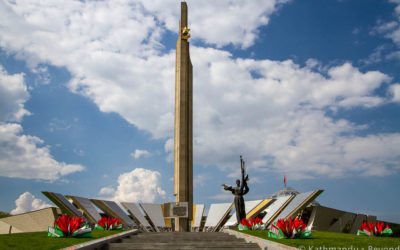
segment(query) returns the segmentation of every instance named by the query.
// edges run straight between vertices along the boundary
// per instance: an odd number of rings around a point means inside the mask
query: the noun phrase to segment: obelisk
[[[178,39],[176,45],[176,66],[175,89],[175,115],[174,138],[174,194],[176,197],[176,202],[188,202],[188,218],[175,218],[175,231],[190,231],[189,223],[193,217],[193,132],[193,128],[192,124],[193,118],[192,112],[193,100],[192,66],[189,53],[189,44],[188,40],[190,36],[188,26],[187,4],[181,1],[181,19],[179,25]]]

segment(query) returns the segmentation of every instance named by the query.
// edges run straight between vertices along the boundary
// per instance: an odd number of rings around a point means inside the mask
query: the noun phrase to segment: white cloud
[[[115,190],[111,187],[104,187],[100,189],[99,194],[99,195],[104,196],[105,196],[109,197],[114,195],[115,194]]]
[[[226,0],[212,1],[214,0],[191,1],[187,1],[189,18],[189,27],[191,31],[193,39],[199,39],[209,44],[214,44],[219,47],[231,44],[245,48],[253,45],[258,35],[258,30],[260,26],[267,25],[272,14],[276,12],[279,7],[286,3],[290,2],[290,0],[254,0],[250,1],[242,0],[232,1]],[[165,24],[166,28],[177,33],[177,24],[179,19],[180,11],[179,1],[166,1],[142,1],[144,8],[154,13],[159,20]]]
[[[24,108],[24,104],[29,98],[29,94],[26,86],[24,82],[24,74],[18,74],[10,75],[0,66],[0,158],[0,176],[23,178],[28,179],[39,179],[53,181],[61,177],[78,171],[82,171],[85,167],[75,164],[67,164],[63,162],[57,162],[52,156],[48,147],[39,147],[43,142],[40,138],[33,136],[22,134],[22,126],[16,123],[9,123],[15,121],[20,121],[25,115],[30,113]]]
[[[389,46],[381,45],[374,49],[374,50],[368,57],[367,59],[363,59],[359,61],[367,65],[368,65],[381,62],[384,58],[389,59],[390,59],[388,55],[385,56],[384,53],[388,48],[388,47]]]
[[[72,1],[54,4],[22,0],[11,2],[2,2],[0,20],[2,27],[0,45],[9,50],[16,52],[18,57],[27,59],[29,66],[33,68],[40,62],[50,62],[54,65],[61,66],[67,66],[76,77],[85,77],[84,72],[96,71],[102,72],[105,77],[115,70],[119,71],[119,63],[110,68],[111,64],[103,65],[107,61],[107,57],[120,55],[117,59],[124,61],[122,54],[141,57],[158,54],[157,49],[162,48],[160,41],[162,33],[167,29],[177,33],[180,10],[180,1],[173,0],[165,1],[90,1],[86,2]],[[257,38],[259,26],[268,24],[271,15],[280,7],[290,0],[271,0],[235,1],[223,0],[217,1],[207,0],[205,1],[189,1],[189,22],[193,37],[218,46],[232,44],[246,48],[254,43]],[[98,65],[87,68],[86,64],[98,58]],[[75,62],[75,67],[70,68]]]
[[[394,21],[385,22],[381,23],[378,24],[374,31],[378,33],[384,34],[386,38],[390,39],[396,44],[400,47],[400,12],[396,11],[395,12],[395,16],[396,20]],[[400,3],[399,3],[396,9],[400,9]]]
[[[390,91],[392,95],[392,101],[396,102],[400,102],[400,84],[393,84],[392,86],[391,84]]]
[[[139,159],[141,157],[146,157],[150,155],[150,152],[146,150],[144,150],[136,149],[132,154],[131,152],[131,156],[135,159]]]
[[[0,174],[1,176],[31,179],[38,179],[54,181],[61,177],[75,172],[84,170],[83,165],[73,164],[68,164],[56,161],[52,156],[48,147],[40,147],[39,145],[43,143],[43,141],[37,137],[22,134],[22,129],[21,125],[12,123],[0,124]]]
[[[290,178],[310,178],[318,176],[341,177],[347,175],[378,175],[376,176],[388,175],[394,171],[393,167],[398,164],[400,153],[396,146],[400,143],[400,139],[399,134],[373,135],[365,137],[351,136],[341,136],[341,134],[349,133],[353,134],[351,131],[356,128],[351,124],[346,121],[342,120],[336,122],[330,119],[325,117],[320,113],[306,114],[302,113],[294,116],[298,116],[294,120],[290,119],[280,128],[287,132],[284,134],[272,134],[276,139],[280,138],[282,141],[266,139],[270,154],[274,159],[276,166],[280,166],[287,174]],[[292,130],[292,135],[286,133]],[[376,150],[372,154],[370,150]]]
[[[251,168],[261,171],[291,171],[298,178],[307,178],[315,176],[342,176],[348,174],[380,175],[390,173],[398,165],[400,152],[395,150],[392,155],[383,154],[378,165],[385,165],[381,172],[376,172],[370,157],[366,163],[362,155],[342,161],[354,149],[348,145],[366,145],[377,142],[375,137],[367,135],[363,144],[356,144],[363,138],[356,135],[366,127],[358,126],[346,120],[333,120],[327,114],[327,110],[347,109],[360,107],[371,108],[384,104],[389,100],[375,94],[376,90],[392,79],[379,71],[362,72],[349,63],[332,67],[322,67],[315,61],[310,60],[305,68],[289,60],[284,61],[233,59],[229,52],[219,49],[204,48],[191,45],[191,57],[194,67],[194,148],[195,163],[202,165],[216,165],[224,170],[236,165],[237,156],[242,154],[254,164]],[[179,2],[152,1],[127,3],[93,2],[69,2],[64,5],[45,6],[28,2],[0,3],[0,22],[4,28],[0,30],[0,46],[26,60],[31,67],[35,68],[39,62],[66,67],[73,77],[69,84],[70,89],[91,99],[104,112],[116,112],[140,129],[148,131],[156,138],[166,140],[165,151],[173,152],[174,76],[175,55],[173,51],[163,54],[160,42],[163,33],[167,29],[175,31],[178,25]],[[236,1],[222,2],[189,1],[189,19],[194,39],[202,39],[219,47],[231,43],[237,46],[246,47],[254,43],[259,27],[268,23],[270,16],[283,1],[266,1],[261,4],[255,1]],[[376,135],[390,145],[395,145],[399,139],[396,134]],[[116,189],[116,196],[124,191]]]
[[[394,134],[370,135],[366,137],[357,137],[350,141],[346,141],[343,143],[344,159],[343,157],[344,164],[348,164],[355,163],[351,166],[350,171],[355,171],[357,172],[362,171],[363,174],[369,176],[381,176],[393,174],[393,167],[398,167],[399,152],[400,144],[400,133]]]
[[[390,60],[396,59],[400,59],[400,50],[398,51],[393,51],[386,55],[385,58],[385,59]]]
[[[326,116],[325,109],[348,108],[361,106],[366,108],[380,105],[385,100],[373,94],[374,90],[391,79],[386,75],[372,71],[363,73],[348,63],[327,69],[324,75],[306,68],[302,68],[290,61],[281,62],[266,60],[259,61],[238,59],[233,61],[228,54],[217,50],[194,48],[192,52],[193,64],[197,66],[195,83],[202,83],[195,87],[195,128],[195,162],[205,165],[216,165],[231,169],[240,153],[253,162],[249,167],[260,170],[289,170],[298,178],[312,177],[317,175],[341,176],[352,171],[350,167],[355,161],[346,166],[340,164],[342,155],[334,153],[341,148],[337,140],[350,142],[356,138],[353,134],[364,127],[359,127],[344,120],[335,121]],[[260,76],[256,79],[250,74],[253,70]],[[395,141],[399,138],[388,136],[388,140]],[[400,153],[399,151],[389,159],[394,160]],[[367,171],[360,169],[359,174]],[[337,172],[336,175],[330,175],[331,172]]]
[[[390,21],[384,22],[380,20],[379,20],[377,25],[373,28],[372,34],[376,34],[376,33],[384,35],[387,38],[393,41],[393,43],[397,45],[400,49],[400,1],[396,0],[388,0],[396,5],[394,12],[394,15],[393,15],[395,19]],[[390,60],[391,59],[396,59],[400,58],[400,52],[399,50],[395,51],[392,50],[387,56],[386,54],[386,59]],[[370,56],[374,57],[377,53],[374,53]]]
[[[11,211],[10,213],[14,215],[24,213],[41,209],[46,208],[51,206],[52,205],[48,204],[42,200],[37,198],[35,198],[35,196],[28,192],[24,192],[26,193],[21,194],[15,202],[16,208]]]
[[[194,179],[193,184],[195,188],[198,187],[196,188],[202,187],[206,184],[204,183],[210,178],[207,175],[203,174],[198,174],[194,176]]]
[[[226,202],[231,202],[233,200],[233,196],[231,192],[229,191],[224,191],[220,193],[212,196],[209,198],[216,200]]]
[[[0,122],[4,122],[9,121],[11,122],[16,121],[21,121],[23,116],[30,113],[24,109],[24,104],[29,98],[29,94],[26,86],[24,82],[24,74],[17,74],[9,75],[3,68],[1,64],[0,66]]]
[[[121,174],[118,179],[118,185],[116,189],[109,187],[104,187],[101,189],[99,194],[105,198],[121,202],[145,202],[149,203],[160,202],[164,201],[166,193],[161,187],[161,174],[157,171],[153,171],[141,168],[137,168],[133,170],[133,171]]]

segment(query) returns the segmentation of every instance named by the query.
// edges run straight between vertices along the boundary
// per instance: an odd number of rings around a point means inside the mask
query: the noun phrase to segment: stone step
[[[254,243],[232,243],[226,242],[223,244],[215,244],[197,243],[199,244],[193,243],[188,243],[177,242],[173,243],[147,243],[149,244],[143,243],[113,243],[109,244],[109,249],[112,250],[135,249],[260,249],[258,245]]]
[[[207,250],[226,249],[235,250],[252,249],[256,249],[260,250],[260,247],[245,246],[237,247],[232,246],[228,247],[203,247],[205,246],[199,247],[188,246],[184,247],[178,247],[174,246],[170,247],[159,247],[159,248],[152,246],[145,246],[141,247],[115,247],[109,248],[107,249],[116,250],[163,250],[163,249],[170,250],[181,250],[200,249]]]
[[[230,236],[225,233],[217,232],[153,232],[148,232],[144,233],[141,233],[137,235],[156,236],[172,235],[177,236],[188,236],[199,235],[204,237],[209,236]]]
[[[123,242],[119,243],[113,243],[111,244],[131,245],[138,245],[136,246],[145,245],[162,245],[169,246],[167,245],[184,246],[188,245],[195,246],[224,246],[243,245],[247,245],[250,243],[242,242],[233,242],[235,243],[229,242],[170,242],[166,243],[158,242],[148,243],[134,242],[136,243],[128,242]]]
[[[157,233],[140,233],[120,240],[119,243],[111,243],[108,245],[108,249],[118,250],[131,249],[214,249],[260,249],[258,245],[254,243],[246,243],[243,239],[239,239],[234,236],[218,232],[206,232],[208,233],[200,232],[159,232]]]
[[[171,234],[159,235],[143,234],[139,234],[136,236],[145,237],[181,237],[179,238],[194,237],[211,238],[219,238],[217,237],[224,238],[229,238],[230,236],[226,234],[224,235],[196,235],[177,235]]]
[[[216,242],[214,243],[223,242],[236,242],[238,243],[246,241],[237,239],[221,240],[217,240],[213,239],[208,240],[200,239],[177,239],[173,238],[165,239],[156,239],[158,240],[152,239],[138,239],[133,238],[129,239],[125,239],[121,242],[128,243],[149,243],[156,242],[163,243],[167,243],[172,242],[170,243],[183,241],[186,242]]]
[[[157,240],[166,239],[166,240],[170,239],[183,240],[201,240],[208,241],[206,240],[224,241],[228,241],[232,239],[233,238],[214,238],[208,237],[210,238],[194,237],[187,238],[175,237],[147,237],[149,238],[143,237],[136,237],[138,238],[133,237],[128,239],[140,239]]]
[[[197,235],[206,237],[209,236],[226,236],[226,234],[224,233],[214,233],[216,234],[210,233],[184,233],[186,234],[180,233],[140,233],[140,235],[151,235],[155,236],[166,235],[183,236],[190,236]]]
[[[226,237],[174,237],[170,236],[164,237],[166,236],[154,237],[143,237],[140,236],[136,237],[132,237],[129,239],[147,239],[151,240],[164,239],[171,239],[188,240],[229,240],[234,239],[236,238]]]

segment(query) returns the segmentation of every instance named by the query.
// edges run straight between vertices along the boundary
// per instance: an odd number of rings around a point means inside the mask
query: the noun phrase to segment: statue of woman
[[[249,192],[249,189],[247,183],[248,179],[249,179],[247,174],[245,178],[245,174],[244,161],[242,160],[242,156],[240,156],[241,164],[241,168],[242,180],[241,182],[238,178],[236,181],[236,187],[228,186],[224,184],[223,183],[224,190],[228,190],[232,192],[233,195],[235,195],[234,202],[236,211],[237,223],[239,224],[243,218],[246,218],[245,205],[244,201],[243,196]]]

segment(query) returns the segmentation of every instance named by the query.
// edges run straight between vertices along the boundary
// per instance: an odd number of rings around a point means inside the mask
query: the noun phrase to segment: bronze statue
[[[249,188],[248,187],[247,182],[249,179],[247,174],[245,178],[245,163],[242,158],[242,156],[240,156],[241,168],[242,181],[241,182],[238,178],[236,181],[237,186],[236,187],[228,186],[224,184],[223,183],[224,190],[228,190],[232,192],[233,195],[235,195],[234,202],[236,211],[237,223],[239,224],[243,218],[246,218],[245,205],[244,201],[243,196],[249,192]]]

